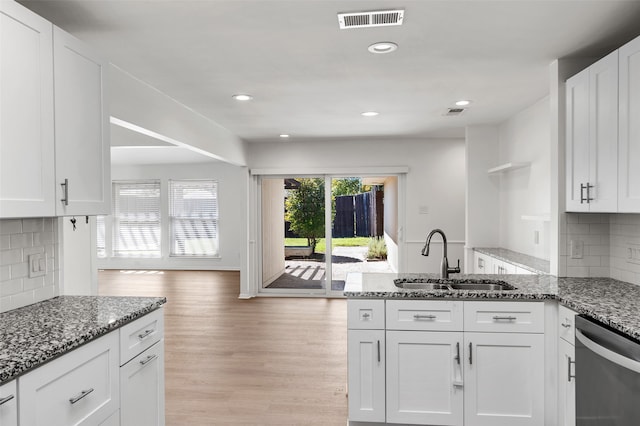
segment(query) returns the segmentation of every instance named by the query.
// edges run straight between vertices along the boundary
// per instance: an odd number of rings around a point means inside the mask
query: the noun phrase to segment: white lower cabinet
[[[362,425],[368,422],[449,426],[543,426],[545,415],[545,393],[544,302],[501,302],[406,300],[388,300],[386,304],[386,320],[384,340],[380,329],[368,335],[357,330],[349,330],[349,420],[351,425]],[[386,343],[386,364],[377,354],[377,342]],[[376,416],[367,417],[363,415],[364,400],[367,407],[375,407]],[[349,300],[349,304],[356,302],[362,310],[366,300]],[[386,368],[386,380],[380,380],[380,371]],[[386,396],[385,402],[380,403],[380,392]]]
[[[0,386],[0,425],[5,426],[17,426],[18,422],[17,395],[16,379]]]
[[[396,423],[440,425],[462,425],[464,398],[462,363],[462,352],[463,332],[387,331],[387,386],[386,390],[387,422]]]
[[[19,417],[21,426],[50,426],[93,425],[101,423],[119,409],[118,346],[118,333],[110,333],[91,342],[24,375],[19,378]]]
[[[120,384],[121,388],[120,403],[121,426],[155,426],[164,425],[165,421],[164,410],[164,340],[160,340],[120,368]]]
[[[525,426],[544,425],[544,335],[523,333],[465,333],[465,346],[467,350],[465,366],[465,425],[482,426]]]

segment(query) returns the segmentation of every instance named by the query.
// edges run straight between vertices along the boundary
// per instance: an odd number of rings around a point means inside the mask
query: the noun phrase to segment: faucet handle
[[[460,265],[460,259],[458,259],[457,262],[457,266],[453,268],[448,268],[448,272],[453,273],[459,273],[461,272]]]

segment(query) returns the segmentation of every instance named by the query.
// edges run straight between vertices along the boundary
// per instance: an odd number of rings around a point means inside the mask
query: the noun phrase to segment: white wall
[[[264,288],[279,277],[285,272],[284,227],[284,179],[280,178],[262,179],[261,207],[262,217],[261,225],[263,246],[262,257],[262,284]]]
[[[208,270],[237,270],[241,269],[243,250],[246,250],[246,237],[247,209],[246,205],[247,183],[247,169],[220,162],[191,164],[128,166],[112,166],[112,180],[160,179],[162,188],[166,191],[168,179],[210,179],[218,181],[219,221],[219,233],[220,257],[212,259],[184,258],[168,257],[143,259],[105,258],[98,259],[98,267],[105,269],[185,269]],[[163,229],[163,239],[167,231]],[[164,206],[165,211],[169,208]]]
[[[58,275],[59,271],[59,242],[57,224],[58,218],[31,218],[27,219],[0,219],[0,313],[44,300],[59,295]],[[47,261],[46,272],[44,276],[29,278],[28,255],[38,253],[46,254]]]
[[[419,255],[427,234],[431,229],[440,228],[445,232],[450,243],[449,250],[449,262],[454,265],[458,258],[462,259],[465,233],[465,144],[463,139],[425,139],[413,140],[329,141],[309,143],[297,143],[293,140],[284,142],[251,144],[248,149],[248,164],[251,169],[266,168],[282,169],[284,175],[288,169],[315,171],[319,169],[349,169],[397,166],[408,166],[409,170],[406,176],[406,192],[403,199],[399,199],[400,209],[404,208],[405,228],[399,231],[399,240],[405,251],[404,272],[438,272],[442,252],[436,247],[433,255],[426,257]],[[420,207],[428,209],[428,214],[419,214]]]
[[[550,215],[551,166],[550,153],[550,112],[549,97],[547,96],[498,126],[499,149],[496,165],[511,162],[529,162],[531,166],[500,174],[496,178],[500,183],[499,246],[505,248],[546,260],[550,259],[550,225],[548,221],[539,221],[523,220],[521,216]],[[537,230],[539,237],[538,243],[534,243],[534,234]]]

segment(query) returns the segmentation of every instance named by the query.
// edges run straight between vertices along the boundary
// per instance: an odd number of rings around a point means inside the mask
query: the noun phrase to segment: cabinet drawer
[[[120,328],[120,365],[123,365],[136,356],[163,338],[164,329],[163,308],[160,308]]]
[[[440,331],[462,331],[463,327],[463,306],[461,301],[406,300],[388,300],[386,307],[386,328],[390,330],[417,330]]]
[[[566,307],[559,304],[558,323],[558,335],[563,339],[569,343],[575,346],[575,317],[577,313]]]
[[[18,417],[17,408],[17,396],[16,381],[14,380],[0,386],[0,425],[5,426],[17,426]]]
[[[538,333],[544,333],[544,303],[540,302],[486,302],[465,302],[464,307],[464,331],[509,332]]]
[[[348,329],[385,329],[385,309],[384,300],[358,299],[350,299],[348,302]]]
[[[26,374],[19,379],[20,383],[19,416],[21,426],[50,426],[93,425],[101,423],[119,409],[118,332],[112,332]]]

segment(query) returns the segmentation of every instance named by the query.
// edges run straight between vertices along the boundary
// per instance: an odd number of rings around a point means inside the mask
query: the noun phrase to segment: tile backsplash
[[[605,214],[583,213],[567,213],[565,216],[564,231],[560,234],[561,248],[559,267],[559,275],[574,277],[608,277],[640,285],[640,214]]]
[[[58,278],[59,264],[58,254],[59,250],[59,241],[57,225],[57,218],[30,218],[26,219],[0,219],[0,313],[50,298],[59,294]],[[46,260],[46,269],[43,276],[29,278],[29,269],[28,256],[37,253],[45,254]]]

